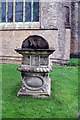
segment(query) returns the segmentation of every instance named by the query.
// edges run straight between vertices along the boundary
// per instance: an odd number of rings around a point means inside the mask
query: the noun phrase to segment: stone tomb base
[[[16,51],[17,52],[23,56],[22,59],[22,64],[18,67],[18,71],[22,72],[21,73],[22,79],[22,86],[18,93],[18,96],[24,96],[22,95],[32,96],[40,98],[46,98],[50,96],[51,82],[51,81],[48,75],[51,70],[51,68],[49,56],[50,55],[55,51],[54,48],[49,48],[49,45],[47,41],[43,38],[41,36],[33,35],[34,36],[30,36],[23,41],[22,46],[21,48],[15,49]]]
[[[34,73],[36,74],[32,73],[25,73],[25,78],[22,79],[22,86],[17,95],[18,96],[27,96],[25,95],[30,96],[32,96],[36,98],[36,97],[39,98],[46,98],[50,96],[50,93],[51,89],[50,91],[51,87],[51,80],[48,76],[48,73]]]

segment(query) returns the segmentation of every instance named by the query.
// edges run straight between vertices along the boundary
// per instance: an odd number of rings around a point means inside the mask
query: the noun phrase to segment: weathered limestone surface
[[[64,4],[63,4],[60,2],[53,2],[49,1],[51,2],[44,2],[46,3],[42,2],[39,4],[41,4],[40,9],[40,17],[39,28],[35,29],[34,25],[32,29],[30,28],[27,29],[27,27],[24,31],[24,29],[20,30],[21,29],[14,30],[16,29],[10,30],[2,30],[0,29],[1,30],[0,32],[2,35],[2,54],[0,56],[3,56],[4,62],[9,62],[7,61],[14,62],[20,62],[21,59],[18,57],[22,57],[21,56],[17,54],[14,50],[16,48],[21,47],[21,45],[24,39],[28,37],[30,35],[39,35],[45,38],[48,42],[50,47],[54,47],[55,51],[56,50],[53,54],[52,56],[51,54],[51,58],[56,59],[68,60],[69,59],[70,49],[70,30],[66,30],[65,27],[64,23],[65,19]],[[67,38],[66,35],[66,34],[68,34]],[[1,39],[1,35],[0,37]]]
[[[80,51],[80,1],[78,4],[78,34],[77,32],[78,36],[78,47]]]
[[[51,94],[51,79],[50,79],[48,74],[51,70],[51,66],[49,60],[50,62],[49,55],[51,54],[55,51],[53,47],[53,49],[47,48],[49,49],[44,48],[46,49],[38,49],[24,48],[25,45],[27,41],[26,39],[26,42],[22,42],[25,44],[23,44],[23,48],[19,48],[14,50],[20,54],[22,54],[23,58],[25,58],[25,59],[22,59],[22,63],[18,68],[18,69],[21,73],[22,79],[22,86],[18,93],[18,96],[29,95],[34,96],[32,97],[46,98],[50,96]],[[29,56],[30,60],[29,58],[29,64],[26,64],[28,63],[23,61],[26,59],[26,56],[28,58]],[[36,55],[38,59],[39,57],[39,59],[36,60]],[[46,41],[43,43],[46,44]],[[47,63],[45,62],[48,61]],[[40,38],[39,40],[41,40]],[[38,65],[37,63],[38,61]],[[40,45],[41,47],[41,44]]]
[[[23,40],[26,40],[24,39],[31,35],[39,35],[45,38],[48,42],[50,47],[54,47],[54,49],[56,49],[55,53],[54,54],[55,58],[57,55],[58,50],[57,52],[57,46],[58,46],[57,43],[57,30],[22,30],[24,31],[20,30],[19,31],[13,30],[15,31],[2,31],[0,32],[2,35],[2,49],[3,47],[2,51],[2,55],[6,57],[7,56],[9,56],[9,59],[11,58],[11,61],[9,60],[11,62],[12,61],[13,63],[15,60],[16,58],[17,60],[16,62],[21,62],[19,61],[18,60],[18,58],[22,55],[17,54],[14,49],[16,48],[20,48],[22,44]],[[14,60],[12,60],[13,58]],[[4,62],[6,62],[5,60]]]
[[[78,12],[80,6],[79,5],[78,3],[74,2],[72,2],[71,7],[71,53],[73,53],[78,50],[78,45],[79,45],[78,41],[79,43],[78,38],[78,20],[79,22],[78,18],[78,14],[79,10]]]
[[[50,29],[57,28],[57,23],[58,13],[58,9],[57,5],[59,5],[55,2],[50,2],[52,1],[48,2],[42,2],[41,5],[41,28]]]

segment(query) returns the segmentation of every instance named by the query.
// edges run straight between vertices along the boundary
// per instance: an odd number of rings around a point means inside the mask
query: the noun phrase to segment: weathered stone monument
[[[49,48],[48,42],[43,38],[41,36],[33,35],[34,36],[29,36],[28,38],[23,41],[22,46],[22,47],[18,49],[14,49],[20,54],[22,54],[23,58],[22,56],[22,64],[18,67],[18,71],[22,72],[21,73],[22,79],[22,86],[18,93],[18,96],[26,95],[31,96],[42,98],[46,98],[46,97],[50,96],[51,88],[51,80],[48,75],[51,69],[49,55],[53,53],[56,50]]]

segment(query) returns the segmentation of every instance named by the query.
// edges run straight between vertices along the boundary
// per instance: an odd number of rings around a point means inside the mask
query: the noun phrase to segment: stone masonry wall
[[[58,28],[57,27],[58,13],[58,5],[57,7],[58,3],[54,2],[50,2],[52,1],[48,2],[42,2],[41,5],[41,28],[48,29]]]
[[[74,2],[72,2],[71,7],[71,51],[70,49],[71,54],[72,54],[77,51],[78,51],[78,6],[79,8],[78,3]]]
[[[1,35],[0,36],[1,40],[2,38],[2,54],[0,56],[3,56],[4,61],[7,62],[5,61],[11,58],[14,61],[13,59],[19,60],[18,59],[20,55],[15,52],[14,49],[20,47],[21,47],[21,45],[24,39],[28,37],[30,35],[39,35],[45,38],[48,42],[50,47],[54,47],[55,48],[55,52],[54,53],[51,57],[54,59],[56,59],[69,60],[70,48],[70,29],[67,30],[65,27],[64,22],[65,18],[64,5],[60,2],[43,2],[39,4],[41,5],[40,8],[40,27],[36,29],[35,28],[33,29],[29,28],[24,30],[25,29],[21,30],[20,29],[14,30],[16,29],[10,30],[0,30]],[[10,56],[8,57],[5,56]],[[67,35],[69,36],[66,36]]]
[[[14,49],[18,48],[22,48],[21,47],[23,40],[26,40],[24,39],[31,35],[38,35],[43,37],[48,41],[49,45],[49,47],[54,47],[55,51],[56,50],[54,54],[54,57],[56,57],[58,52],[57,47],[58,49],[57,40],[57,30],[22,30],[24,31],[20,30],[19,31],[13,30],[15,31],[1,31],[2,35],[2,51],[3,59],[6,59],[4,58],[9,57],[9,60],[11,57],[11,60],[13,56],[15,60],[15,56],[17,58],[22,56],[20,55],[17,53],[16,53]]]
[[[67,37],[68,38],[67,41],[67,45],[65,45],[66,43],[66,35],[67,33],[66,34],[67,30],[65,28],[65,23],[64,25],[65,19],[65,12],[64,8],[65,9],[64,7],[65,5],[70,7],[70,4],[68,3],[63,3],[63,4],[60,2],[48,2],[47,4],[47,1],[44,5],[44,1],[41,5],[41,27],[43,28],[50,29],[57,28],[58,30],[58,38],[57,36],[58,49],[57,47],[58,51],[57,58],[60,59],[65,59],[65,58],[69,59],[70,49],[70,31],[68,32],[69,36],[68,34],[69,37]],[[67,56],[69,57],[64,57],[66,56],[65,54],[66,48],[68,51]],[[67,46],[67,48],[64,47]]]

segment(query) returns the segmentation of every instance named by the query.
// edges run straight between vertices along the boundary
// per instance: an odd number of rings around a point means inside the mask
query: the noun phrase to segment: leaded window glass
[[[35,1],[36,0],[20,0],[20,3],[19,0],[2,0],[1,3],[1,12],[0,10],[1,14],[1,20],[0,21],[3,22],[7,22],[5,23],[10,22],[39,22],[39,0]]]

